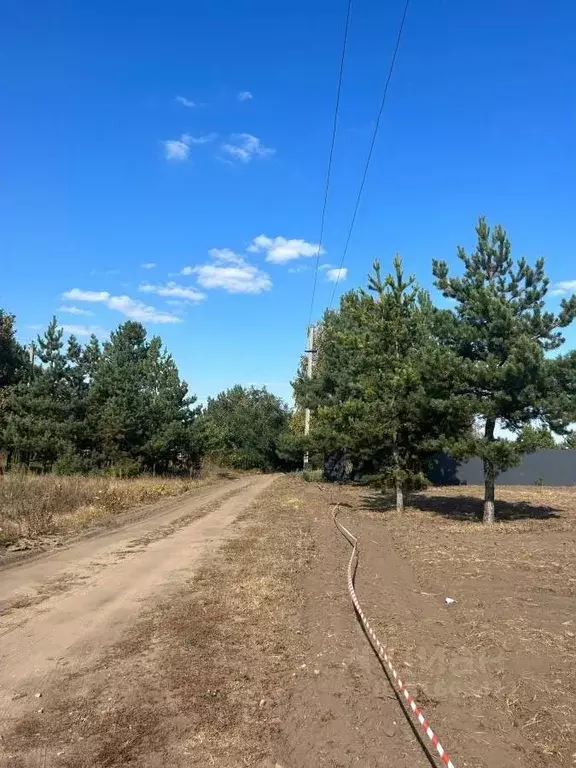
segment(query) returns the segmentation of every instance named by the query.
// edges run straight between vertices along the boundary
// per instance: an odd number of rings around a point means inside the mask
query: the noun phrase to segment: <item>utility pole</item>
[[[312,376],[315,350],[314,346],[315,336],[315,329],[313,325],[309,325],[307,333],[307,347],[306,351],[307,357],[307,378],[311,380]],[[310,420],[311,416],[310,409],[306,407],[305,412],[304,433],[305,437],[309,435],[310,427]],[[303,459],[303,469],[306,470],[309,465],[309,452],[305,451]]]
[[[28,382],[28,386],[32,382],[34,374],[35,349],[34,341],[32,342],[29,347],[30,369],[30,374]]]

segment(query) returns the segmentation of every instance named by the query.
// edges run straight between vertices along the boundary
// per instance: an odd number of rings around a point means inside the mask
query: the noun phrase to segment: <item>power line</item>
[[[351,12],[352,0],[348,0],[343,42],[339,73],[333,125],[326,180],[326,185],[321,217],[320,233],[316,258],[312,294],[311,299],[308,326],[312,321],[313,309],[318,277],[319,263],[322,247],[328,198],[329,192],[333,156],[336,136],[343,77],[344,66],[348,37],[349,24]]]
[[[337,286],[340,278],[347,253],[359,208],[361,198],[366,181],[375,145],[381,119],[386,102],[389,85],[392,77],[401,41],[410,2],[410,0],[406,0],[393,54],[385,84],[383,93],[369,149],[366,162],[353,213],[337,275],[334,285],[330,302],[329,309],[331,308],[333,303]]]

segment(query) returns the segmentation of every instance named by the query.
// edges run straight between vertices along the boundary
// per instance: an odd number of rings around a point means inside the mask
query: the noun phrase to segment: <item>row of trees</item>
[[[313,427],[307,447],[314,454],[336,464],[346,461],[352,471],[370,477],[375,484],[395,488],[398,509],[402,509],[406,490],[422,485],[430,460],[442,450],[459,459],[478,455],[483,461],[485,480],[484,521],[494,520],[494,486],[498,473],[518,463],[523,452],[554,445],[552,433],[574,442],[569,426],[576,418],[576,351],[563,356],[555,354],[565,341],[561,331],[571,323],[576,313],[576,296],[562,300],[557,314],[548,311],[544,303],[549,284],[541,258],[531,267],[524,258],[514,263],[507,234],[500,225],[491,230],[482,218],[477,227],[477,247],[470,256],[461,248],[457,249],[464,273],[452,277],[445,262],[433,261],[434,284],[453,305],[452,310],[435,307],[428,293],[417,286],[414,276],[405,279],[400,258],[396,257],[392,274],[383,277],[377,261],[367,290],[352,290],[342,297],[338,311],[327,311],[317,331],[317,359],[313,380],[307,380],[302,365],[294,385],[297,405],[314,410]]]
[[[94,335],[84,347],[71,335],[65,344],[63,331],[54,318],[43,335],[38,337],[33,357],[19,344],[15,331],[15,317],[0,310],[0,451],[10,466],[26,466],[36,471],[79,472],[107,472],[131,476],[140,472],[177,473],[193,471],[199,466],[203,456],[211,457],[221,465],[239,468],[274,469],[286,463],[279,458],[278,449],[289,424],[290,413],[281,400],[265,390],[236,386],[211,400],[201,409],[180,377],[172,356],[166,352],[159,337],[148,338],[144,326],[135,322],[124,322],[102,345]]]

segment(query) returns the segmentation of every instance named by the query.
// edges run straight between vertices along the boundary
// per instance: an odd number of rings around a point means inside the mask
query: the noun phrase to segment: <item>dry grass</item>
[[[132,479],[122,479],[99,477],[37,475],[21,472],[15,472],[0,477],[0,546],[12,543],[22,538],[29,539],[60,533],[75,533],[100,523],[107,518],[132,507],[156,501],[163,498],[178,496],[216,479],[217,475],[206,475],[201,479],[187,479],[143,477]]]

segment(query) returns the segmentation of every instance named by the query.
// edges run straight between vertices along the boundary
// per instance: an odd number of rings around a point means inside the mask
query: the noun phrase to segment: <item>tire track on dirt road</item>
[[[187,579],[204,555],[234,534],[233,521],[274,480],[274,476],[258,476],[230,483],[183,499],[179,505],[171,505],[169,512],[99,537],[80,541],[64,550],[6,570],[0,574],[3,598],[34,592],[43,581],[67,575],[72,585],[68,590],[57,592],[40,604],[22,608],[0,618],[0,629],[9,630],[0,639],[0,722],[4,727],[43,702],[34,696],[50,688],[50,677],[59,671],[79,672],[96,659],[103,649],[116,641],[124,629],[132,623],[144,605]],[[192,521],[178,529],[177,521],[191,517]],[[161,526],[176,524],[174,532],[162,530]]]

